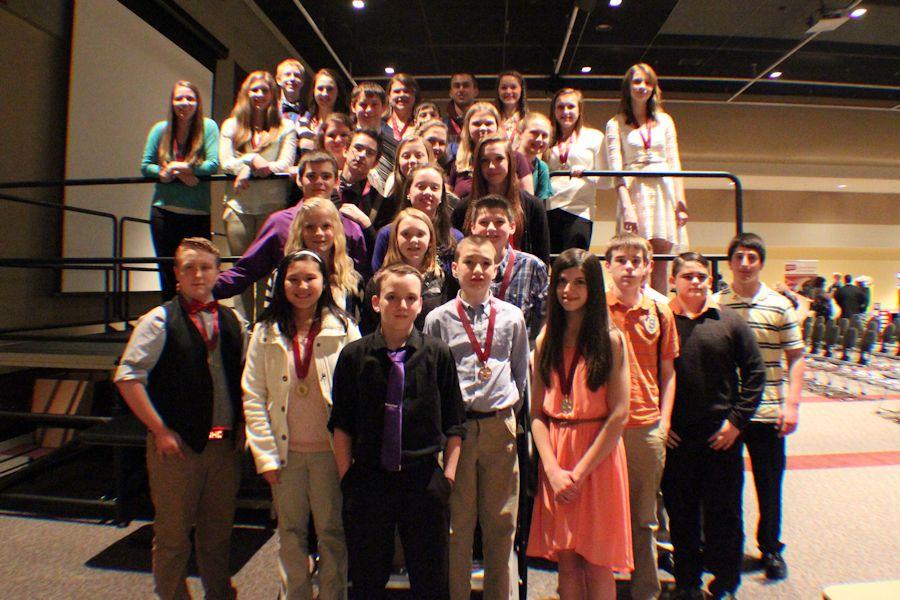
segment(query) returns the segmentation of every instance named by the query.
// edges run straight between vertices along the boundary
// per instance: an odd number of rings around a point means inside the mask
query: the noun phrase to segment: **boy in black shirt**
[[[677,384],[662,487],[674,549],[677,598],[689,600],[705,598],[700,588],[704,561],[715,577],[708,587],[713,598],[733,598],[739,584],[743,549],[742,498],[743,471],[741,431],[746,427],[760,401],[765,383],[765,368],[754,336],[745,321],[734,311],[717,305],[709,294],[708,260],[699,253],[680,254],[674,261],[670,282],[675,286],[677,295],[670,303],[680,341],[680,355],[675,360]],[[704,552],[701,556],[701,512],[705,543]]]
[[[344,497],[344,515],[353,597],[368,600],[383,597],[390,571],[395,528],[399,530],[411,582],[411,598],[443,599],[449,596],[448,575],[449,499],[465,429],[465,412],[453,357],[445,343],[416,331],[412,325],[421,309],[421,275],[413,268],[399,263],[381,270],[376,276],[378,294],[371,299],[374,309],[381,314],[380,330],[344,347],[334,372],[333,407],[329,425],[334,434],[334,449]],[[439,467],[438,454],[443,450],[444,467]]]

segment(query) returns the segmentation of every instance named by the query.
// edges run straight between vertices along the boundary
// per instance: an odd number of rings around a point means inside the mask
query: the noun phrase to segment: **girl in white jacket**
[[[357,326],[335,302],[331,290],[327,265],[314,251],[302,250],[286,256],[278,267],[272,302],[262,315],[252,334],[242,380],[247,437],[258,471],[270,485],[278,519],[279,549],[280,599],[312,599],[312,588],[308,565],[308,527],[310,511],[315,522],[320,558],[320,599],[325,600],[345,598],[347,557],[341,514],[342,498],[332,446],[332,437],[326,426],[330,415],[333,368],[343,347],[360,336]]]

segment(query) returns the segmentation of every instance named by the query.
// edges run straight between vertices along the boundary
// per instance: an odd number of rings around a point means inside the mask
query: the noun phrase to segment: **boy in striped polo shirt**
[[[764,243],[760,236],[752,233],[743,233],[734,237],[729,244],[727,254],[733,280],[729,288],[715,295],[718,302],[738,312],[748,323],[756,338],[766,366],[766,384],[763,398],[750,424],[743,434],[752,465],[760,515],[757,531],[757,539],[767,578],[782,579],[787,578],[787,566],[781,554],[785,546],[780,539],[782,504],[782,481],[786,462],[784,438],[795,431],[798,424],[799,402],[803,384],[804,346],[793,306],[789,300],[760,281],[760,274],[764,266],[766,253]],[[788,385],[785,393],[785,358],[787,363]]]

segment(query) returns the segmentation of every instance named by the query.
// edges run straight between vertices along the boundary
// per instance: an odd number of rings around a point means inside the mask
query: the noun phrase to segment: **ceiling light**
[[[607,32],[612,30],[612,25],[608,23],[600,23],[602,24],[598,24],[595,28],[595,31],[602,33]]]
[[[861,17],[867,13],[867,9],[865,8],[857,8],[850,12],[849,17],[855,19],[861,18]]]
[[[618,7],[622,4],[622,0],[609,0],[609,6],[614,8]]]
[[[389,75],[393,75],[395,73],[395,69],[392,67],[385,67],[384,72]]]
[[[776,79],[781,77],[783,73],[780,71],[773,71],[767,76],[771,79]]]
[[[844,189],[848,186],[845,184],[838,184],[837,187],[839,189]]]
[[[592,68],[591,66],[583,66],[580,71],[581,71],[582,74],[587,74],[591,72]]]
[[[364,0],[352,0],[352,4],[353,8],[359,10],[365,8],[366,5]]]

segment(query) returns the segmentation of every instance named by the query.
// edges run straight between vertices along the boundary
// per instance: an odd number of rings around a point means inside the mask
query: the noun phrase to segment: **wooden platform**
[[[61,341],[57,339],[18,341],[0,341],[0,366],[23,368],[42,368],[72,370],[114,371],[126,344],[126,340],[116,339],[112,342],[107,335],[97,335],[97,341],[88,341],[81,338],[77,341]]]

